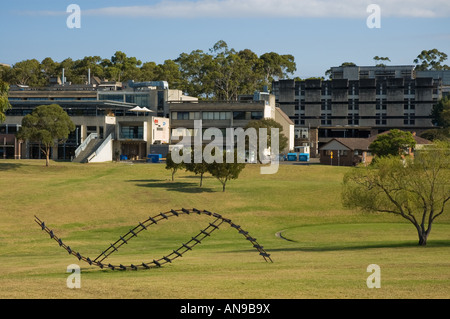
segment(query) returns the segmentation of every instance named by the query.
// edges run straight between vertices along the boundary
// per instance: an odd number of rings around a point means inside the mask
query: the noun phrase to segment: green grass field
[[[212,177],[206,177],[202,188],[198,188],[198,178],[189,173],[178,172],[173,183],[163,164],[142,164],[114,163],[97,164],[53,163],[47,168],[42,161],[10,161],[0,160],[1,201],[0,210],[0,298],[176,298],[202,299],[207,298],[267,299],[336,298],[450,298],[450,211],[439,217],[429,238],[427,247],[419,247],[414,227],[402,219],[382,214],[367,214],[343,209],[340,199],[342,176],[349,168],[314,165],[282,165],[276,175],[260,175],[259,165],[248,165],[238,180],[228,182],[226,193],[222,193],[220,183]],[[248,231],[270,253],[274,263],[267,263],[243,236],[225,224],[190,252],[161,268],[133,271],[102,270],[79,261],[57,245],[34,221],[35,214],[72,248],[84,255],[94,258],[132,227],[158,213],[181,208],[204,209],[221,214]],[[179,216],[154,225],[124,246],[105,261],[115,264],[141,264],[166,255],[194,236],[213,220],[205,216]],[[70,263],[81,266],[81,289],[70,289],[66,287],[67,267]],[[369,289],[366,284],[369,264],[378,264],[381,269],[381,289]]]

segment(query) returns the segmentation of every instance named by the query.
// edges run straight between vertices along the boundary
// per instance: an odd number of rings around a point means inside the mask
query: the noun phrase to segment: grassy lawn
[[[202,189],[198,187],[198,178],[189,173],[178,172],[173,183],[163,164],[142,164],[112,163],[98,164],[52,163],[48,169],[43,161],[10,161],[0,160],[1,201],[0,212],[0,298],[187,298],[191,299],[220,298],[443,298],[450,298],[450,211],[438,218],[429,238],[427,247],[418,247],[415,228],[401,219],[382,214],[365,214],[344,209],[339,201],[343,174],[350,168],[315,165],[282,165],[276,175],[260,175],[259,165],[248,165],[239,179],[228,183],[226,193],[222,192],[221,184],[212,177],[205,177]],[[103,270],[79,261],[57,245],[34,221],[35,214],[72,248],[93,259],[128,230],[149,217],[169,209],[198,208],[221,214],[246,230],[270,253],[274,263],[267,263],[243,236],[225,224],[184,256],[161,268],[135,271],[121,271]],[[153,225],[104,261],[116,264],[138,264],[165,256],[195,235],[214,220],[205,216],[181,216]],[[81,289],[67,289],[67,267],[70,263],[81,266]],[[368,289],[366,283],[370,263],[381,266],[381,289]]]

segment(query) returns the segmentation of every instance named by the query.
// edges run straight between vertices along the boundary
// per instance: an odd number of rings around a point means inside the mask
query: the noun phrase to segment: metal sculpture
[[[55,235],[53,231],[46,226],[45,223],[35,216],[35,221],[41,228],[44,231],[64,249],[70,254],[91,265],[97,266],[102,269],[107,268],[111,269],[128,270],[148,269],[158,267],[171,262],[189,251],[216,230],[225,222],[235,229],[247,239],[264,259],[267,262],[273,262],[268,253],[264,250],[262,246],[257,243],[256,238],[251,237],[248,232],[243,230],[240,226],[235,224],[229,219],[225,218],[219,214],[210,212],[205,210],[191,209],[183,209],[179,210],[173,210],[150,217],[145,221],[140,223],[112,244],[93,260],[80,254],[69,246],[63,243],[62,239]],[[161,221],[166,220],[173,216],[178,217],[181,215],[191,215],[189,214],[207,215],[216,219],[188,241],[168,255],[156,260],[136,265],[132,264],[127,266],[121,265],[115,265],[103,263],[103,261],[116,251],[123,245],[128,243],[132,238],[136,237],[141,232],[148,229],[149,226],[154,225]]]

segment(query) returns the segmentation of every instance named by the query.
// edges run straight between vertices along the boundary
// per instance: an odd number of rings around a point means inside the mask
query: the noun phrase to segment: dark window
[[[246,112],[242,111],[237,111],[233,112],[233,119],[236,120],[245,120],[245,116]]]
[[[189,120],[189,112],[177,112],[177,120]]]

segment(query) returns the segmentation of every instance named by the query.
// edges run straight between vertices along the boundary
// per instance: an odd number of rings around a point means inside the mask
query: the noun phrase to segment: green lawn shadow
[[[11,162],[3,163],[1,160],[0,162],[0,171],[16,170],[22,168],[23,166],[27,166],[27,165],[20,163],[9,163]]]
[[[344,251],[366,250],[369,249],[381,249],[404,248],[421,248],[419,249],[450,247],[450,240],[429,240],[426,246],[419,246],[417,241],[389,242],[376,242],[368,244],[355,245],[350,243],[338,245],[340,244],[321,246],[302,246],[300,242],[290,241],[288,242],[296,244],[300,246],[294,247],[285,247],[281,248],[267,249],[268,251],[273,252],[293,251],[306,252],[321,252]]]
[[[173,191],[185,193],[211,193],[215,191],[211,188],[207,187],[200,187],[198,183],[187,182],[169,181],[154,180],[150,179],[151,180],[131,180],[127,182],[135,182],[137,187],[156,188],[164,188],[168,191]]]

